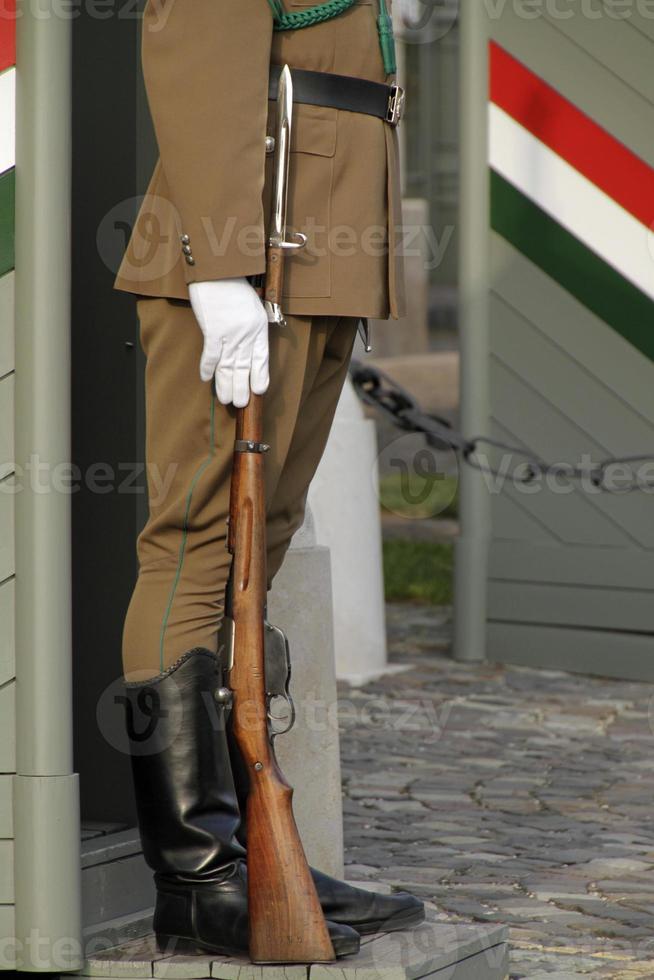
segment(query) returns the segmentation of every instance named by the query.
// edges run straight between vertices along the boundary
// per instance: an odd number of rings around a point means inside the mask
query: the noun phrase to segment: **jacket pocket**
[[[287,235],[299,230],[307,236],[307,244],[303,249],[286,254],[284,295],[289,298],[316,298],[329,297],[331,293],[331,259],[329,246],[331,201],[337,133],[337,112],[333,109],[301,104],[295,104],[293,118],[289,178],[287,220]],[[272,175],[272,155],[267,160],[264,206],[266,215],[270,215]],[[271,104],[268,128],[269,135],[274,132],[275,110]]]

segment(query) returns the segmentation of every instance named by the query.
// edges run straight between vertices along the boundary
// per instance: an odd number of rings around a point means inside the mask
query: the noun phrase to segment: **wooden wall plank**
[[[490,428],[496,438],[528,447],[549,460],[559,462],[577,460],[581,447],[579,432],[572,422],[559,413],[554,405],[536,396],[530,385],[531,379],[516,376],[496,359],[492,357],[490,369],[493,418],[498,422]],[[528,487],[514,486],[512,480],[506,480],[502,491],[520,502],[521,506],[560,539],[562,543],[594,545],[618,548],[637,547],[637,540],[632,540],[626,531],[618,527],[597,508],[594,498],[583,493],[573,486],[571,491],[553,493],[542,483],[535,483]],[[602,452],[589,436],[582,444],[601,459]]]
[[[547,337],[598,379],[603,385],[641,417],[654,425],[654,400],[651,396],[653,364],[615,331],[591,313],[564,290],[555,286],[551,279],[496,233],[491,233],[491,278],[493,291],[508,305],[514,308]]]
[[[0,688],[0,774],[6,774],[15,773],[16,763],[15,706],[15,681],[12,680]]]
[[[576,9],[572,17],[566,18],[555,17],[546,3],[543,8],[543,15],[553,27],[602,65],[607,72],[604,82],[604,88],[609,82],[608,72],[620,79],[654,104],[654,74],[652,70],[652,44],[649,38],[636,29],[627,19],[617,20],[607,15],[601,0],[586,0],[599,16],[591,17],[584,10]]]
[[[650,552],[630,552],[623,556],[618,549],[597,547],[570,547],[564,548],[544,542],[492,541],[489,559],[489,575],[491,579],[521,580],[527,582],[535,582],[643,590],[654,589],[654,555]]]
[[[14,900],[14,875],[13,852],[13,840],[0,840],[0,903],[5,904],[11,904]]]
[[[488,622],[488,659],[492,662],[504,662],[536,667],[565,670],[600,676],[615,677],[654,682],[654,644],[651,636],[589,629],[567,628]],[[651,736],[651,732],[644,726],[643,733]]]
[[[11,374],[0,380],[0,481],[14,471],[14,375]]]
[[[492,495],[491,502],[493,536],[495,540],[500,539],[518,540],[549,539],[553,544],[555,540],[548,529],[543,527],[536,519],[523,508],[519,506],[519,502],[501,492]]]
[[[12,774],[4,774],[0,776],[0,839],[9,839],[13,838],[13,782],[14,778]]]
[[[0,176],[0,276],[14,268],[14,239],[15,217],[15,170],[13,168]]]
[[[15,359],[14,352],[14,272],[12,271],[0,277],[0,378],[14,370]]]
[[[15,911],[13,905],[2,905],[0,908],[0,940],[13,940],[15,936]],[[11,942],[0,942],[0,970],[9,970],[15,968],[15,949]]]
[[[0,685],[4,684],[15,676],[15,617],[14,613],[15,585],[13,577],[0,585]]]
[[[491,298],[491,342],[494,355],[513,376],[529,379],[527,412],[531,418],[540,418],[549,403],[550,410],[539,434],[538,444],[531,444],[544,458],[580,464],[584,455],[591,454],[595,462],[613,455],[623,456],[651,452],[653,461],[645,473],[654,488],[654,424],[644,419],[593,375],[584,364],[577,361],[498,297]],[[653,493],[588,493],[579,491],[586,505],[601,513],[642,547],[654,547],[654,522],[651,518]],[[623,478],[623,470],[612,469],[608,476],[619,481]],[[654,384],[654,366],[652,364],[650,384]],[[507,424],[511,429],[515,423],[508,419]]]
[[[9,578],[14,572],[15,565],[14,550],[14,496],[8,489],[7,482],[3,481],[0,485],[0,582]]]
[[[632,26],[646,36],[650,41],[654,41],[654,18],[651,17],[651,9],[649,17],[645,16],[643,12],[638,9],[638,4],[631,6],[629,13],[629,20]]]
[[[496,620],[562,626],[579,626],[597,629],[620,630],[627,632],[649,632],[654,634],[654,595],[653,591],[578,587],[516,581],[500,581],[490,580],[489,585],[489,619]]]

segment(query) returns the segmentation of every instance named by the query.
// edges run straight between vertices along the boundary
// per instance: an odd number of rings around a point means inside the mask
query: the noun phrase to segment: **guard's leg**
[[[140,573],[124,626],[123,669],[130,680],[143,680],[163,671],[192,648],[215,651],[231,557],[225,548],[236,410],[221,405],[214,396],[211,384],[201,382],[198,371],[203,339],[189,303],[161,298],[142,298],[138,304],[142,343],[146,356],[146,446],[150,515],[138,543]],[[332,321],[321,322],[314,331],[309,317],[289,317],[287,327],[270,329],[271,384],[265,399],[264,438],[271,448],[266,455],[266,489],[270,498],[276,494],[282,470],[290,452],[299,415],[307,410],[307,399],[325,373],[325,352],[328,347]],[[310,452],[319,458],[326,434]],[[322,411],[321,403],[312,398],[309,410]],[[319,430],[325,429],[325,420],[315,419]]]
[[[346,377],[359,320],[351,317],[313,317],[312,331],[317,343],[319,360],[315,360],[311,374],[306,380],[296,423],[283,465],[274,484],[268,487],[269,500],[267,530],[268,566],[268,579],[270,583],[281,566],[293,535],[303,522],[308,488],[324,452],[338,402]]]
[[[226,524],[235,414],[216,401],[210,384],[202,383],[198,369],[203,340],[189,303],[161,298],[145,298],[138,301],[142,345],[146,355],[146,453],[150,517],[137,543],[140,571],[126,619],[123,641],[123,666],[127,679],[140,680],[164,671],[188,650],[199,647],[214,651],[230,557],[226,549]]]

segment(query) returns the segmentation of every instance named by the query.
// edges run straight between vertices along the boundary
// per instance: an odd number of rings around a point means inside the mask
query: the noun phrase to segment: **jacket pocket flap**
[[[293,109],[291,152],[305,153],[327,157],[334,157],[336,146],[337,127],[336,118],[337,110],[331,108],[295,103]],[[271,101],[268,125],[268,135],[274,134],[275,126],[276,106]]]

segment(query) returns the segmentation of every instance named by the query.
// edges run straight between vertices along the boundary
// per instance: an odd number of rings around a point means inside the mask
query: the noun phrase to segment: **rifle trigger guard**
[[[296,718],[296,710],[290,691],[291,665],[289,647],[287,637],[281,629],[265,622],[265,671],[267,706],[267,714],[270,724],[270,737],[272,742],[276,736],[288,733],[293,726]],[[290,713],[288,721],[284,728],[274,729],[274,722],[283,720],[273,715],[271,710],[273,702],[278,699],[282,699],[288,707]]]

